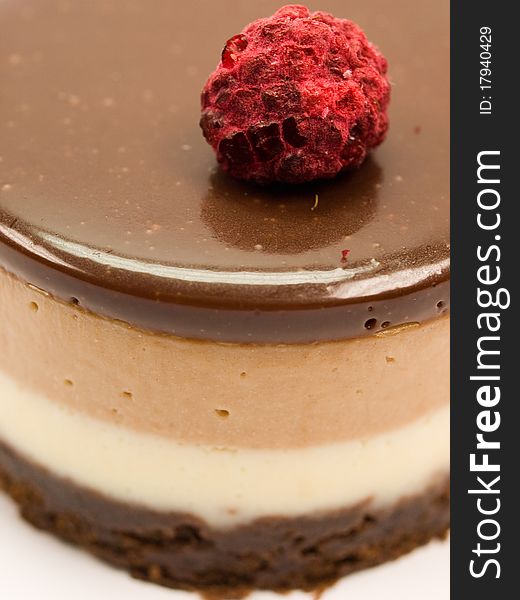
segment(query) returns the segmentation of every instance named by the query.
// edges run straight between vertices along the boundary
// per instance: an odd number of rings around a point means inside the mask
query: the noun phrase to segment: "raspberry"
[[[203,89],[201,126],[205,137],[216,152],[223,169],[238,178],[263,183],[277,182],[298,183],[336,176],[339,172],[360,166],[369,151],[384,140],[388,126],[387,110],[390,98],[390,85],[386,75],[388,62],[367,39],[363,31],[353,22],[321,12],[312,13],[304,6],[290,5],[280,9],[271,17],[255,21],[226,43],[219,66],[210,76]]]
[[[237,35],[228,40],[222,52],[221,62],[223,67],[229,69],[233,68],[237,61],[238,55],[246,49],[249,41],[245,35]]]

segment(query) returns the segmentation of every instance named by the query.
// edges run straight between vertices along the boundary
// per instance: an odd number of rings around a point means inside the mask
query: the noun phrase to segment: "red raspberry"
[[[320,12],[311,13],[305,6],[290,5],[282,8],[271,17],[255,21],[225,44],[220,65],[209,78],[203,90],[201,126],[205,137],[214,149],[223,168],[237,178],[264,183],[277,181],[295,183],[333,177],[343,170],[358,167],[364,160],[369,150],[383,142],[388,126],[387,110],[390,97],[390,86],[386,75],[388,62],[367,39],[363,31],[355,23]]]

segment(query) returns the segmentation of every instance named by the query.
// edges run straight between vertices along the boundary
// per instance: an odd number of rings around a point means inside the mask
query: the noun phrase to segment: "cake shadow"
[[[260,186],[234,179],[219,169],[211,175],[207,194],[201,205],[201,219],[216,238],[224,245],[249,252],[262,251],[266,253],[291,255],[327,247],[357,232],[370,223],[376,214],[379,192],[383,178],[382,168],[370,156],[360,170],[344,173],[332,180],[322,180],[302,185],[281,185]]]

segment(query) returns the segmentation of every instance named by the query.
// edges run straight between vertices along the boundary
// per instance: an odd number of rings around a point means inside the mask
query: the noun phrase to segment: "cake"
[[[220,170],[199,129],[200,91],[224,42],[250,21],[279,9],[276,1],[191,3],[118,1],[1,0],[0,13],[0,481],[26,520],[141,578],[175,588],[236,597],[252,589],[317,589],[353,571],[383,563],[446,533],[449,523],[449,140],[448,2],[422,2],[420,20],[406,1],[326,1],[319,8],[359,23],[387,57],[393,88],[388,138],[357,170],[303,186],[259,186],[235,180]]]

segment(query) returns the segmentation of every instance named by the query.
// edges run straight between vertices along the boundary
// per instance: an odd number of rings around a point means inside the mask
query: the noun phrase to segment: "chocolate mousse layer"
[[[225,344],[160,335],[102,317],[37,292],[0,268],[0,430],[13,431],[13,424],[1,423],[2,394],[10,394],[1,386],[2,374],[55,404],[107,423],[181,442],[231,448],[300,448],[365,439],[411,425],[445,407],[449,396],[448,316],[396,330],[391,328],[365,338],[300,345]],[[12,398],[12,405],[22,406],[20,398]],[[25,408],[28,417],[35,411]]]
[[[197,518],[186,514],[157,512],[107,499],[101,495],[54,476],[0,444],[0,484],[17,503],[24,518],[37,527],[54,533],[66,541],[72,542],[104,560],[129,571],[133,576],[176,588],[206,592],[212,598],[243,598],[251,589],[272,589],[280,591],[295,589],[313,590],[331,584],[344,575],[394,559],[435,537],[444,538],[449,525],[449,484],[446,477],[440,478],[420,495],[404,498],[391,507],[373,509],[369,498],[359,504],[331,512],[288,518],[272,516],[229,530],[216,530]]]
[[[393,85],[389,138],[359,170],[330,181],[293,188],[260,188],[235,181],[221,173],[198,127],[201,87],[218,59],[223,43],[251,20],[280,8],[276,0],[247,3],[235,1],[172,3],[119,2],[111,5],[102,0],[68,3],[57,0],[4,0],[0,5],[0,254],[0,266],[55,296],[100,314],[145,328],[193,338],[241,342],[305,342],[365,336],[389,327],[436,318],[449,302],[449,137],[448,2],[423,2],[419,20],[406,0],[361,2],[325,1],[314,7],[357,21],[387,56]]]

